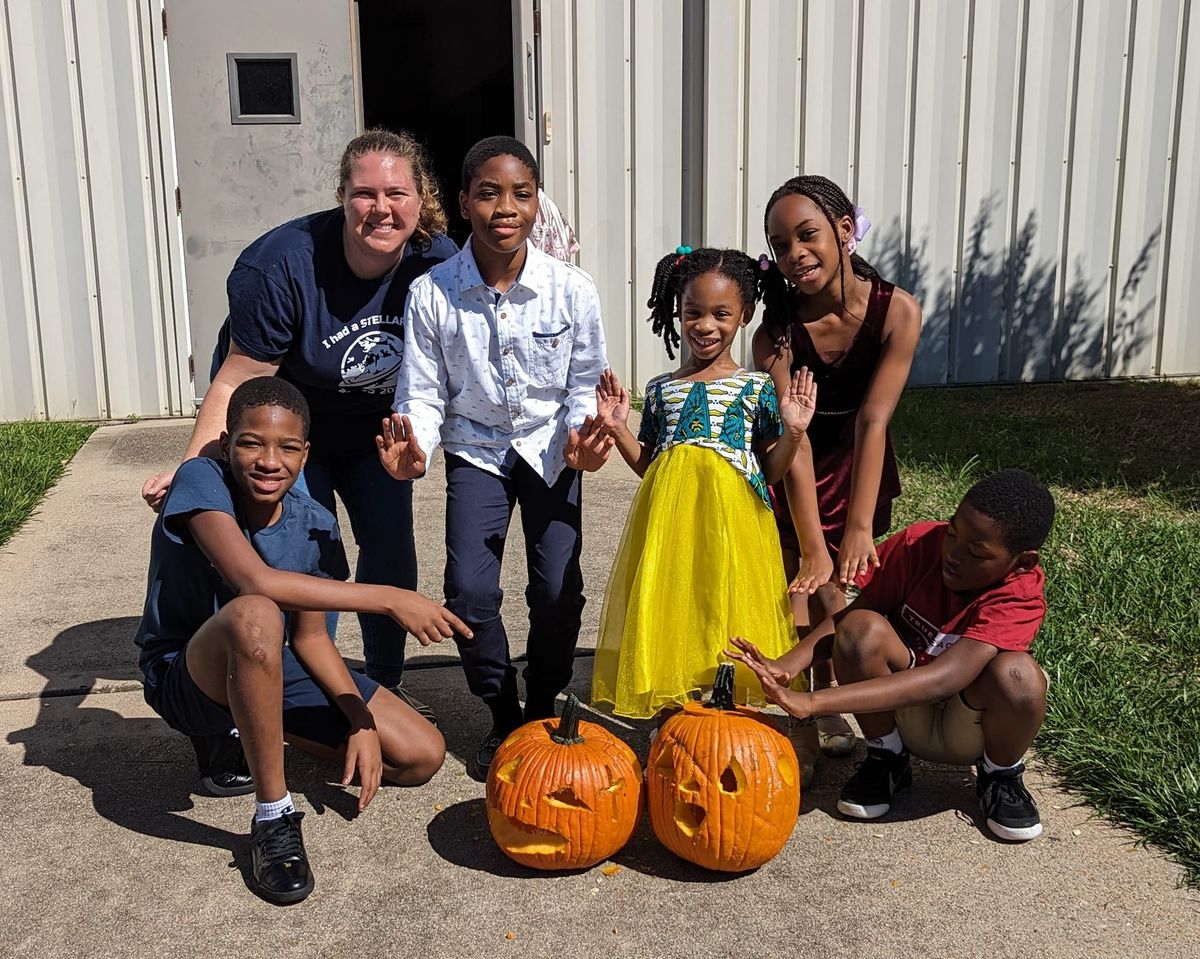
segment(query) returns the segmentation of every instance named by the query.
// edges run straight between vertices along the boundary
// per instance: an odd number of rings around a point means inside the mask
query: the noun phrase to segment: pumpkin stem
[[[584,738],[578,732],[581,710],[581,705],[579,700],[573,693],[568,695],[557,729],[550,737],[553,742],[564,745],[571,745],[584,743]]]
[[[718,666],[715,677],[711,696],[707,706],[719,710],[735,710],[734,695],[734,666],[730,663],[723,663]]]

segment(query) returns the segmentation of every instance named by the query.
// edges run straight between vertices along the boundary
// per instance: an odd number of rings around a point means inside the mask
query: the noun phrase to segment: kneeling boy
[[[1023,782],[1023,756],[1035,738],[1045,714],[1047,678],[1028,651],[1047,611],[1038,552],[1050,531],[1055,509],[1050,492],[1029,473],[1009,468],[972,486],[949,522],[919,522],[892,536],[879,548],[880,565],[851,605],[815,627],[797,646],[777,660],[767,659],[748,641],[735,638],[733,656],[757,672],[767,697],[798,718],[853,711],[868,742],[867,759],[843,788],[837,808],[846,816],[870,820],[888,813],[894,794],[912,784],[909,751],[933,762],[977,766],[979,802],[988,828],[1000,838],[1018,842],[1036,837],[1042,830],[1038,809]],[[785,688],[792,677],[832,654],[839,687],[797,693]]]
[[[445,745],[440,733],[410,707],[366,676],[349,672],[327,633],[324,610],[360,611],[388,615],[426,644],[469,631],[454,614],[418,593],[384,586],[344,583],[348,569],[334,516],[309,497],[291,489],[307,458],[309,415],[306,401],[294,386],[274,376],[249,379],[232,393],[221,443],[223,461],[198,456],[180,466],[152,533],[147,599],[137,635],[147,703],[172,727],[192,737],[212,736],[236,724],[254,785],[257,805],[251,827],[253,890],[276,904],[304,899],[315,886],[300,833],[302,813],[295,811],[284,777],[284,740],[343,765],[343,785],[357,773],[361,784],[359,812],[366,809],[383,779],[408,786],[427,782],[443,764]]]

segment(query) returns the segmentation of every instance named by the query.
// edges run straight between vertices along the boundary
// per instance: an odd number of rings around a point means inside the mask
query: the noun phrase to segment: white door
[[[542,119],[541,114],[540,12],[538,0],[512,0],[512,25],[514,84],[515,137],[525,144],[541,162]]]
[[[351,0],[166,0],[167,42],[185,258],[188,309],[197,396],[208,387],[210,361],[216,335],[227,314],[225,281],[240,251],[263,232],[294,217],[333,206],[339,153],[358,130],[354,47],[356,4]]]

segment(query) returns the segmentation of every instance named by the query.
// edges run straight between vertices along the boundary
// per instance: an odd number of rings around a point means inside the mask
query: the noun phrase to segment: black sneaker
[[[837,807],[844,816],[867,820],[883,817],[890,809],[893,796],[898,792],[911,786],[912,780],[909,750],[896,754],[882,748],[868,747],[866,759],[858,765],[855,773],[843,786]]]
[[[289,904],[303,900],[313,891],[315,880],[308,863],[301,830],[302,812],[293,812],[263,823],[253,819],[251,832],[253,890],[263,898],[277,904]]]
[[[1023,782],[1024,764],[1020,763],[1014,768],[989,773],[983,770],[982,759],[977,762],[977,793],[981,809],[988,829],[999,838],[1014,842],[1029,841],[1042,833],[1042,824],[1035,802]]]
[[[388,688],[391,692],[408,705],[424,719],[436,727],[437,723],[437,717],[431,707],[415,698],[405,690],[402,682]]]
[[[486,735],[476,750],[467,761],[466,767],[468,775],[473,779],[479,782],[485,782],[496,752],[509,733],[499,727],[493,726]]]
[[[202,737],[190,737],[195,751],[203,788],[210,795],[224,797],[245,795],[254,791],[254,781],[247,764],[239,738],[235,731]]]

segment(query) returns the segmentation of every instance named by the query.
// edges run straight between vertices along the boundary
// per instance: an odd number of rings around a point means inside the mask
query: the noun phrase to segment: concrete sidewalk
[[[482,786],[466,778],[462,759],[487,726],[485,714],[468,693],[452,647],[410,648],[412,692],[436,708],[449,744],[447,763],[431,784],[415,789],[384,789],[364,817],[351,818],[356,797],[336,784],[337,773],[292,750],[288,779],[299,802],[318,887],[305,904],[280,910],[247,891],[249,799],[213,799],[200,794],[188,741],[168,729],[142,702],[132,635],[142,606],[151,515],[137,494],[144,477],[178,459],[191,424],[154,422],[98,429],[36,515],[0,554],[0,844],[1,952],[16,956],[603,956],[1200,957],[1200,896],[1179,886],[1182,871],[1082,807],[1039,768],[1028,778],[1047,823],[1043,838],[1020,847],[996,843],[977,823],[973,784],[966,769],[917,764],[915,787],[882,823],[845,822],[835,812],[837,792],[854,765],[840,760],[823,764],[788,847],[758,872],[731,878],[706,873],[667,854],[644,824],[614,861],[618,873],[539,874],[514,865],[495,848],[487,832]],[[587,606],[582,647],[594,645],[607,569],[617,549],[636,478],[617,460],[585,483]],[[416,510],[422,589],[440,596],[444,486],[439,471],[417,485]],[[523,645],[523,551],[516,523],[504,577],[507,621],[518,652]],[[352,665],[362,661],[355,617],[342,617],[338,644]],[[578,658],[574,690],[586,700],[591,659]],[[646,730],[621,727],[644,758]]]

